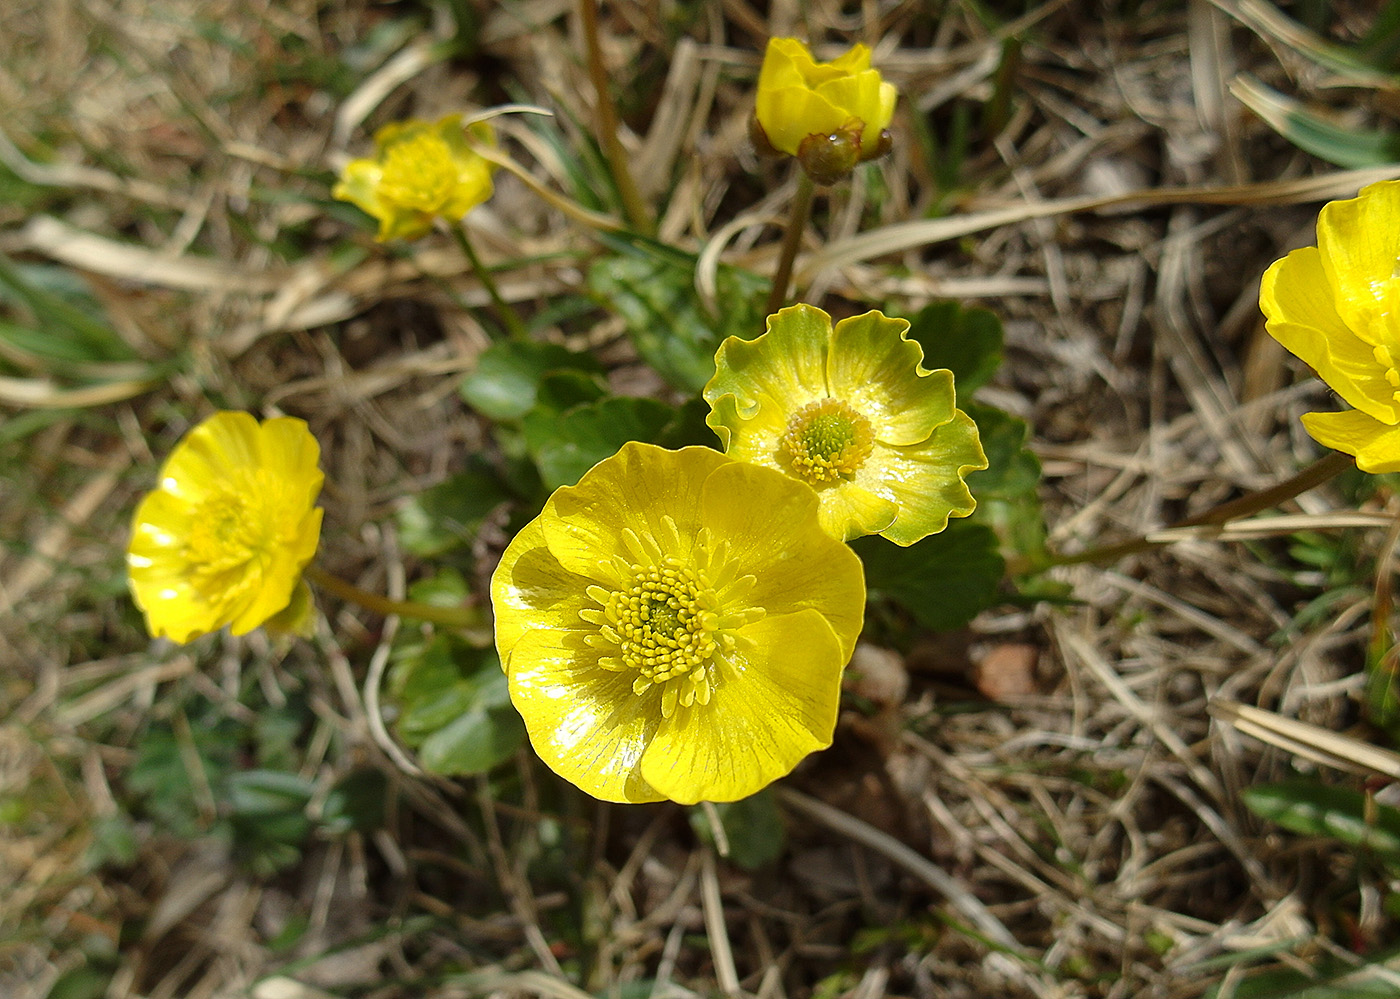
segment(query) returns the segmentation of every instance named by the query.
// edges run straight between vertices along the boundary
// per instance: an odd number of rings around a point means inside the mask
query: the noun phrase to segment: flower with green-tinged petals
[[[706,423],[717,432],[729,456],[782,471],[812,486],[818,492],[822,527],[841,541],[875,532],[904,547],[945,528],[950,517],[968,517],[977,505],[963,479],[966,473],[988,467],[975,423],[955,405],[954,379],[950,370],[923,370],[921,345],[906,338],[909,323],[874,311],[835,323],[821,309],[797,304],[769,317],[766,332],[750,342],[730,336],[716,352],[716,371],[702,393],[711,407]]]
[[[756,139],[779,153],[802,157],[807,143],[807,156],[824,161],[835,151],[828,146],[850,144],[852,156],[844,171],[848,173],[857,161],[870,159],[887,150],[890,141],[887,132],[897,100],[897,87],[883,80],[878,72],[870,67],[870,49],[860,43],[832,62],[818,63],[803,43],[794,38],[772,38],[768,43],[759,76],[755,105]],[[818,182],[829,183],[836,177],[813,176]]]
[[[135,512],[127,558],[130,588],[152,635],[183,643],[226,626],[239,635],[265,624],[300,631],[312,608],[301,576],[318,545],[322,511],[314,506],[323,481],[317,443],[302,420],[278,417],[260,423],[248,413],[224,411],[208,417],[179,442],[160,470],[157,488],[142,499]]]
[[[1317,225],[1318,246],[1296,249],[1270,266],[1261,282],[1260,301],[1269,334],[1308,365],[1354,409],[1341,412],[1311,412],[1302,417],[1305,428],[1319,443],[1355,456],[1359,467],[1366,472],[1400,472],[1400,181],[1383,181],[1362,189],[1357,198],[1329,203],[1321,211]]]
[[[585,474],[576,486],[559,488],[507,548],[491,582],[496,641],[512,698],[538,755],[557,773],[597,798],[618,802],[738,800],[791,771],[804,756],[830,744],[836,722],[841,676],[862,625],[865,594],[862,567],[855,555],[821,531],[814,491],[789,478],[697,446],[674,451],[632,442]]]
[[[488,143],[494,140],[490,126],[482,121],[463,128],[461,114],[451,114],[435,122],[413,120],[387,125],[375,133],[375,157],[351,160],[344,168],[332,192],[335,198],[351,202],[379,221],[378,241],[398,238],[417,239],[430,231],[437,217],[457,223],[473,208],[492,197],[494,166],[471,148],[467,133],[477,142]]]

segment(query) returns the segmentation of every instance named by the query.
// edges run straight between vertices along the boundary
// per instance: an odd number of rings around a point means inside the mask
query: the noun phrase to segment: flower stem
[[[502,296],[492,276],[479,257],[467,233],[465,223],[449,226],[459,246],[488,293],[498,314],[511,337],[520,340],[526,339],[528,334],[519,314]]]
[[[1221,504],[1195,516],[1176,522],[1166,529],[1219,526],[1229,521],[1268,509],[1326,482],[1353,465],[1353,456],[1341,452],[1333,451],[1285,481]],[[1069,555],[1050,553],[1037,557],[1023,556],[1007,561],[1007,575],[1012,576],[1038,572],[1057,566],[1115,561],[1119,558],[1169,544],[1171,540],[1140,537],[1117,543],[1093,548]]]
[[[799,171],[796,191],[775,274],[766,307],[766,314],[770,315],[777,312],[784,304],[796,254],[808,219],[815,191],[815,185],[805,171]]]
[[[579,0],[579,7],[587,50],[588,71],[596,93],[598,126],[603,149],[610,166],[629,221],[634,229],[644,235],[652,235],[654,228],[651,214],[631,171],[627,155],[618,137],[619,123],[615,105],[612,99],[607,72],[603,61],[598,24],[599,9],[597,0]]]
[[[308,581],[342,599],[383,615],[398,615],[449,627],[466,629],[481,628],[485,623],[479,609],[467,606],[447,607],[418,602],[394,600],[359,588],[313,564],[306,567],[304,574]]]

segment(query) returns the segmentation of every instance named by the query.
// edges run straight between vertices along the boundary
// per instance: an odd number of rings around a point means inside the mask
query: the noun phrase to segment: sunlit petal
[[[641,773],[648,784],[673,800],[690,805],[702,800],[731,801],[750,795],[791,770],[808,754],[831,744],[839,704],[841,668],[848,657],[825,618],[811,609],[778,617],[768,617],[744,629],[745,647],[722,664],[710,703],[681,710],[661,724],[647,746],[641,760]]]

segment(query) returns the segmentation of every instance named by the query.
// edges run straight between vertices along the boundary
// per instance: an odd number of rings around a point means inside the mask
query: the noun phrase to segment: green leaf
[[[1281,135],[1298,148],[1338,166],[1353,169],[1391,164],[1400,160],[1400,132],[1378,131],[1340,125],[1307,108],[1299,102],[1251,78],[1241,77],[1231,84],[1231,92]]]
[[[602,378],[603,368],[591,355],[574,352],[556,344],[510,341],[493,345],[482,354],[475,369],[463,378],[459,391],[466,402],[483,415],[498,420],[517,420],[535,407],[541,382],[549,372],[572,370]]]
[[[47,999],[100,999],[107,994],[109,984],[114,976],[114,970],[86,964],[82,964],[63,973],[54,981],[47,994]]]
[[[770,790],[764,789],[751,796],[734,802],[718,803],[714,805],[729,845],[728,859],[745,869],[756,870],[770,864],[780,856],[786,844],[786,831],[781,814]],[[696,833],[708,842],[713,842],[713,830],[703,808],[690,809],[689,820]]]
[[[525,730],[519,715],[509,704],[507,695],[505,705],[488,708],[475,708],[464,713],[424,740],[419,748],[419,760],[423,767],[431,772],[451,776],[483,773],[512,756],[524,740]],[[499,673],[493,684],[504,695],[507,683],[504,673]]]
[[[1298,779],[1246,789],[1242,795],[1244,802],[1254,813],[1296,833],[1335,839],[1354,849],[1371,852],[1391,863],[1400,862],[1400,809],[1374,802],[1369,803],[1374,821],[1367,822],[1368,806],[1364,795],[1359,791],[1324,785],[1314,780]]]
[[[598,260],[588,271],[588,288],[623,319],[628,333],[642,358],[672,384],[688,392],[699,392],[714,372],[714,353],[728,334],[754,338],[763,332],[762,318],[755,304],[763,283],[756,275],[721,266],[716,280],[721,315],[708,317],[695,290],[695,258],[647,244],[622,244],[619,253]]]
[[[342,834],[352,830],[366,832],[383,826],[390,792],[388,783],[382,771],[371,768],[363,768],[351,772],[337,782],[327,796],[321,814],[321,827],[331,834]]]
[[[850,545],[865,565],[868,592],[872,598],[886,598],[902,606],[922,625],[933,630],[952,630],[967,624],[976,614],[996,603],[1005,563],[997,550],[997,536],[989,528],[953,519],[945,530],[904,549],[876,535],[858,539]]]
[[[561,414],[539,408],[526,415],[523,426],[527,449],[537,464],[546,487],[550,489],[573,484],[598,462],[614,454],[624,444],[630,441],[653,442],[671,423],[676,411],[666,404],[650,398],[612,397],[581,405]]]
[[[966,401],[961,407],[977,422],[981,442],[989,464],[988,469],[969,473],[966,477],[966,483],[979,504],[969,522],[990,527],[1001,540],[1001,550],[1005,556],[1020,555],[1034,559],[1046,555],[1046,530],[1038,488],[1042,477],[1040,461],[1024,446],[1031,432],[1027,423],[995,407]]]
[[[51,267],[19,267],[0,254],[0,301],[19,300],[32,312],[39,328],[51,339],[64,342],[64,347],[50,346],[48,352],[52,355],[70,354],[75,359],[100,362],[137,360],[137,356],[126,342],[100,317],[101,309],[89,290],[70,270]],[[20,327],[9,327],[12,333],[19,331]]]
[[[1324,957],[1311,969],[1303,971],[1293,967],[1268,969],[1236,980],[1228,992],[1222,992],[1220,985],[1211,986],[1202,999],[1214,999],[1227,995],[1232,999],[1392,999],[1396,996],[1395,977],[1397,962],[1393,949],[1359,966]]]
[[[513,754],[524,740],[524,726],[510,702],[506,680],[494,650],[473,648],[455,635],[440,634],[425,643],[410,644],[397,649],[389,687],[402,708],[396,728],[404,742],[417,750],[420,764],[429,771],[447,776],[483,773]]]
[[[471,541],[487,516],[512,496],[488,461],[480,455],[472,455],[466,470],[406,500],[395,512],[401,542],[407,551],[421,557],[433,557]]]
[[[927,369],[947,368],[953,372],[959,400],[966,400],[980,387],[989,381],[1001,364],[1004,335],[1001,321],[993,312],[982,308],[964,308],[956,302],[936,302],[925,307],[912,319],[907,338],[917,341],[924,350],[923,366]]]

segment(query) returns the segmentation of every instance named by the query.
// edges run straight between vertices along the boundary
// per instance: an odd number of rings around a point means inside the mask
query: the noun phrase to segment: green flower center
[[[580,610],[580,618],[598,628],[584,637],[586,643],[600,652],[599,666],[614,672],[635,672],[632,691],[641,696],[653,687],[660,687],[662,716],[670,718],[679,706],[708,705],[717,679],[715,664],[743,641],[735,631],[765,615],[763,609],[745,606],[742,597],[755,581],[753,576],[739,576],[729,563],[726,544],[711,545],[708,530],[701,530],[687,559],[665,554],[657,540],[626,529],[622,539],[633,560],[616,558],[604,564],[613,573],[631,580],[626,586],[612,591],[597,585],[588,586],[587,595],[600,607]],[[666,516],[666,548],[674,551],[682,547],[674,520]]]
[[[382,173],[376,191],[382,199],[398,206],[433,213],[449,200],[457,180],[457,169],[448,144],[441,136],[433,132],[420,132],[395,142],[384,151],[382,162]]]
[[[791,417],[780,443],[797,475],[811,484],[820,484],[853,475],[871,454],[873,446],[873,432],[869,421],[842,400],[827,398],[803,407]]]

